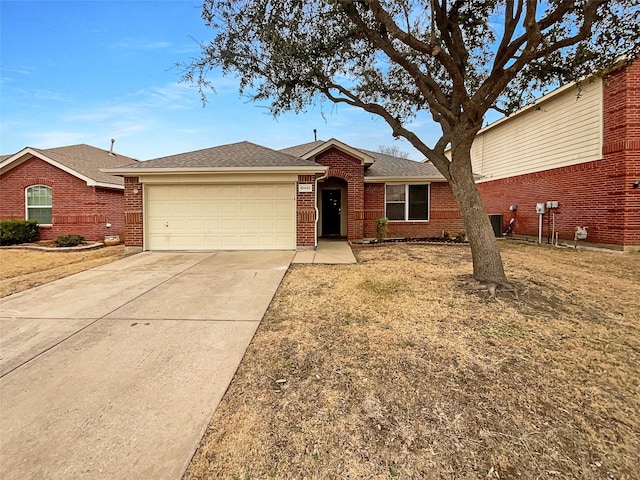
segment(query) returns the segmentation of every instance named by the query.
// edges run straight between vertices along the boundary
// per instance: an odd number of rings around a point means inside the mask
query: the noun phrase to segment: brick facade
[[[433,238],[442,237],[445,232],[453,236],[465,229],[455,198],[448,183],[430,183],[430,189],[429,222],[405,222],[389,221],[387,235],[390,238]],[[371,183],[365,185],[365,238],[372,238],[376,236],[376,221],[385,216],[385,184]]]
[[[124,230],[124,219],[123,215],[124,199],[122,190],[87,186],[86,182],[38,158],[32,157],[0,175],[0,219],[26,219],[25,188],[35,185],[45,185],[52,188],[52,225],[39,228],[39,240],[51,240],[65,234],[79,234],[92,241],[100,240],[109,235],[122,235]]]
[[[376,224],[378,219],[385,217],[385,185],[382,183],[366,183],[364,190],[364,238],[376,238]],[[388,235],[392,236],[389,232],[388,230]]]
[[[142,248],[144,235],[143,222],[143,186],[138,177],[124,177],[125,186],[124,197],[124,213],[125,223],[124,234],[125,244],[127,247]]]
[[[364,183],[364,167],[358,159],[334,147],[314,157],[316,162],[329,167],[329,178],[340,178],[347,183],[348,196],[347,223],[347,237],[350,241],[376,237],[376,221],[385,216],[385,183]],[[441,237],[444,232],[454,235],[465,229],[453,193],[447,183],[432,183],[430,189],[430,218],[428,222],[388,222],[388,237],[392,238],[405,237],[411,238],[426,237]],[[322,190],[322,182],[318,187]]]
[[[348,197],[347,202],[348,207],[347,212],[347,236],[348,240],[359,240],[363,239],[364,231],[364,167],[360,160],[334,147],[333,147],[315,157],[315,162],[322,165],[329,167],[328,177],[339,178],[343,180],[347,183],[347,192]],[[319,188],[323,185],[320,183]]]
[[[633,188],[634,183],[640,180],[640,61],[607,75],[604,81],[603,116],[603,140],[602,159],[595,161],[482,183],[478,186],[489,214],[502,214],[505,226],[513,216],[508,206],[517,204],[515,234],[537,236],[539,216],[535,212],[536,202],[558,201],[559,207],[544,216],[543,238],[550,237],[553,224],[550,220],[555,216],[555,227],[560,239],[573,240],[576,226],[588,226],[588,243],[603,244],[633,250],[640,248],[640,188]]]
[[[298,175],[296,186],[296,244],[298,248],[315,247],[318,233],[318,206],[322,199],[322,190],[339,188],[344,191],[342,205],[346,210],[342,210],[343,220],[346,213],[346,233],[349,240],[354,241],[376,237],[376,221],[385,215],[385,183],[364,183],[364,167],[361,160],[335,147],[331,147],[313,158],[316,163],[329,167],[326,179],[322,174]],[[426,222],[389,222],[388,237],[441,237],[445,231],[453,235],[464,229],[456,203],[450,188],[447,183],[432,183],[430,195],[430,220]],[[124,230],[125,246],[133,248],[142,248],[144,239],[143,196],[143,186],[137,177],[125,177],[124,208],[125,225]],[[299,186],[310,185],[312,191],[300,191]]]
[[[297,222],[296,227],[297,247],[311,247],[315,246],[316,225],[315,220],[316,215],[315,202],[316,193],[315,188],[315,175],[298,175],[298,185],[312,185],[312,192],[301,192],[296,188],[297,193],[296,200]]]

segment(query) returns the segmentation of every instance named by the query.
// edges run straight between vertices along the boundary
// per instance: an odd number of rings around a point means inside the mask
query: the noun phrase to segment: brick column
[[[124,238],[125,248],[132,252],[138,251],[142,250],[144,234],[143,227],[143,200],[142,185],[137,177],[124,177],[125,184],[124,229]]]
[[[633,188],[635,182],[640,181],[640,61],[636,61],[630,65],[621,68],[611,73],[604,79],[603,120],[603,161],[606,165],[606,178],[600,180],[612,186],[608,193],[610,206],[609,211],[616,214],[612,231],[615,238],[607,238],[608,242],[622,244],[625,250],[640,250],[640,188]]]
[[[297,247],[311,247],[315,246],[315,225],[316,215],[315,204],[316,198],[315,179],[315,175],[299,175],[296,187],[296,210],[297,222],[296,229]],[[300,192],[299,185],[310,185],[312,191]]]

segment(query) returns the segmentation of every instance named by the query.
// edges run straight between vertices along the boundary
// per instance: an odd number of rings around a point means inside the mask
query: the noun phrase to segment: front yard
[[[205,436],[187,472],[185,479],[341,478],[470,479],[640,479],[640,256],[543,248],[525,244],[501,243],[508,275],[520,285],[519,301],[503,293],[493,302],[484,291],[464,292],[471,269],[468,247],[393,245],[354,251],[360,263],[351,266],[295,265],[289,270]]]
[[[355,250],[358,265],[295,265],[290,268],[265,317],[184,478],[188,479],[337,478],[399,479],[640,479],[640,255],[564,250],[501,241],[506,269],[521,291],[517,301],[505,292],[494,302],[485,291],[469,291],[470,255],[467,246],[393,245]],[[122,246],[82,252],[39,252],[0,249],[0,297],[122,257]]]
[[[0,249],[0,298],[76,273],[108,263],[123,257],[124,245],[105,247],[93,250],[77,251],[63,251],[59,252],[11,249]]]

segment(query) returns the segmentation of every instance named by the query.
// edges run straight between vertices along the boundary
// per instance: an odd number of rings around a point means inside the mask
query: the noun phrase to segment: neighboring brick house
[[[134,159],[90,146],[83,144],[49,149],[25,148],[14,154],[0,158],[0,220],[13,219],[35,219],[40,223],[39,240],[50,240],[66,234],[79,234],[90,240],[100,240],[109,235],[122,235],[124,230],[124,183],[122,178],[103,172],[99,169],[137,162]]]
[[[440,237],[446,232],[454,235],[464,228],[452,193],[444,178],[430,165],[354,148],[333,139],[314,142],[278,151],[244,142],[176,155],[105,170],[110,173],[124,176],[125,192],[125,240],[129,250],[290,249],[315,247],[318,237],[342,237],[354,241],[376,237],[376,220],[385,216],[389,218],[388,237]]]
[[[511,218],[515,218],[514,235],[538,237],[540,216],[536,212],[536,204],[545,203],[541,234],[546,243],[556,231],[560,240],[573,241],[576,227],[587,227],[587,243],[628,251],[640,251],[640,60],[604,75],[585,80],[579,89],[573,85],[564,86],[539,99],[535,104],[490,125],[479,132],[472,148],[473,171],[481,176],[478,186],[489,214],[502,215],[504,231]],[[557,208],[547,209],[547,202],[557,202]]]

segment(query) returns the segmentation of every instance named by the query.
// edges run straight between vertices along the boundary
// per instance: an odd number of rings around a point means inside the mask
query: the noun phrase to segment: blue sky
[[[180,82],[180,70],[174,67],[177,62],[187,62],[199,53],[197,42],[213,38],[200,17],[200,2],[193,0],[130,1],[126,0],[58,1],[0,0],[0,154],[12,154],[27,146],[45,148],[84,143],[108,150],[111,138],[116,138],[115,151],[141,160],[246,140],[276,149],[312,141],[315,127],[320,139],[336,138],[355,147],[377,150],[380,145],[396,145],[416,160],[423,157],[406,142],[394,140],[389,127],[383,121],[356,109],[326,103],[303,114],[288,114],[274,119],[263,105],[252,103],[238,95],[238,81],[233,77],[211,76],[217,90],[204,109],[197,89]],[[414,125],[418,134],[432,144],[440,130],[435,124]]]

